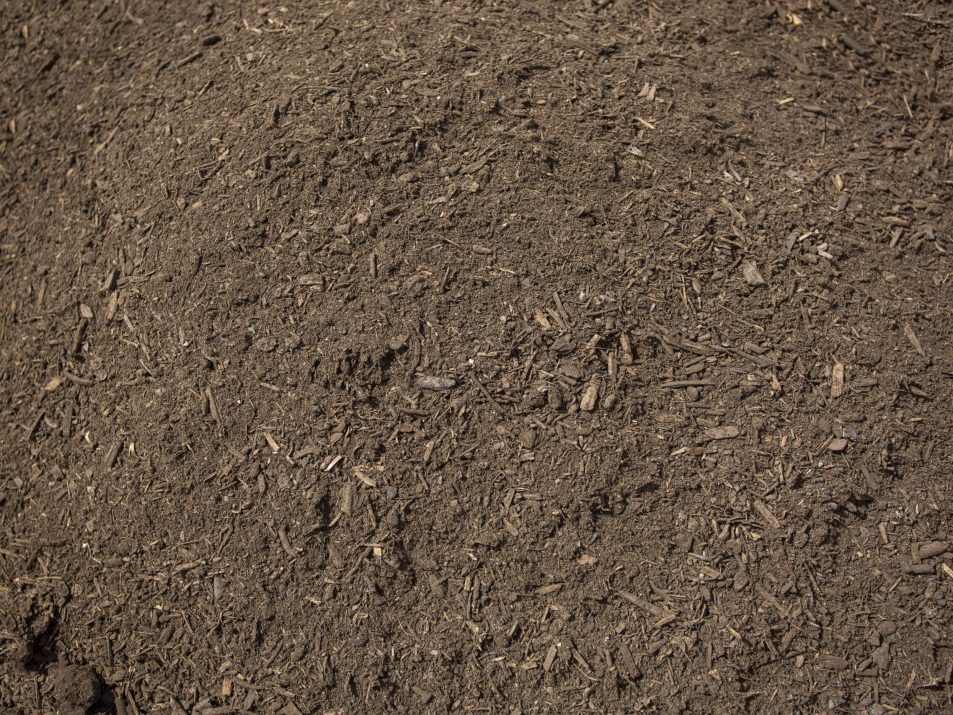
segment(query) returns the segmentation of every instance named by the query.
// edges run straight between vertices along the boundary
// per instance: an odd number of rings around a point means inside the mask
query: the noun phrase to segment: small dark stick
[[[494,409],[500,414],[505,417],[509,416],[504,409],[493,397],[475,374],[471,375],[476,385],[487,398]]]

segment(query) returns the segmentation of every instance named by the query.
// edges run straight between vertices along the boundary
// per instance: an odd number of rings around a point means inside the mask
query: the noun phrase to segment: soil
[[[953,260],[953,6],[928,1],[714,0],[654,4],[635,0],[219,3],[10,0],[4,5],[0,89],[0,708],[10,712],[222,713],[953,712]]]

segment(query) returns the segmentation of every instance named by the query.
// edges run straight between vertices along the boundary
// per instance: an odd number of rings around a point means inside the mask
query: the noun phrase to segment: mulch
[[[216,3],[10,1],[0,17],[0,530],[0,711],[12,713],[318,713],[953,712],[953,442],[953,244],[953,50],[951,5],[932,1],[635,2],[630,0]]]

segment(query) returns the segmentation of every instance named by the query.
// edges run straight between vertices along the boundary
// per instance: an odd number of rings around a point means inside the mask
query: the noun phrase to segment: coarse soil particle
[[[98,673],[116,713],[573,712],[953,712],[953,443],[953,213],[953,6],[928,0],[649,3],[635,0],[181,2],[6,2],[0,24],[0,709],[46,713],[89,708]]]

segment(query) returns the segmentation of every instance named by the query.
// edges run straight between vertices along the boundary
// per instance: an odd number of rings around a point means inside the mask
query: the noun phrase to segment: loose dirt
[[[0,421],[0,707],[10,712],[222,713],[953,712],[953,443],[953,219],[953,10],[948,3],[841,0],[638,2],[624,0],[388,2],[10,2],[0,16]]]

